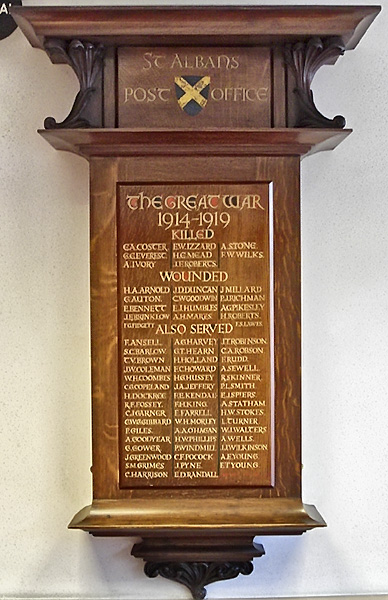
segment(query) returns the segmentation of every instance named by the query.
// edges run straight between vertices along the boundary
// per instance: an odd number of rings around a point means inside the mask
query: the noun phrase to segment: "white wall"
[[[53,66],[43,52],[31,48],[19,30],[0,44],[0,160],[1,378],[0,393],[1,433],[0,596],[99,597],[170,600],[190,597],[183,587],[165,580],[148,580],[142,573],[142,562],[130,557],[131,540],[99,539],[65,528],[73,514],[90,501],[90,394],[88,276],[88,164],[80,158],[55,151],[35,133],[47,115],[65,118],[77,90],[76,78],[67,66]],[[317,106],[327,115],[344,114],[355,131],[336,151],[308,158],[303,164],[303,206],[304,410],[303,415],[304,501],[316,504],[329,526],[296,538],[265,538],[266,557],[257,560],[253,576],[210,586],[210,598],[383,593],[388,592],[388,495],[387,442],[388,300],[388,169],[387,160],[388,110],[388,0],[383,0],[385,8],[357,49],[338,61],[337,66],[322,68],[314,83]],[[25,6],[55,2],[24,0]],[[90,5],[108,4],[108,0],[83,2]],[[65,0],[55,3],[78,5],[82,2]]]

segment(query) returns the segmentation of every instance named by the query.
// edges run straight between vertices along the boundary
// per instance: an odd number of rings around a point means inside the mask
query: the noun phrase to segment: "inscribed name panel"
[[[273,358],[272,353],[272,214],[271,187],[268,183],[236,185],[213,184],[118,185],[118,284],[120,391],[120,477],[121,487],[234,486],[268,486],[272,481]]]

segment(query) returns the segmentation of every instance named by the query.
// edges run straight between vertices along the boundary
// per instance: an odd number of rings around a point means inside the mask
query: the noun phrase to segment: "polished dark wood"
[[[120,183],[117,187],[118,304],[119,308],[118,346],[119,351],[121,431],[120,440],[120,488],[175,488],[273,486],[273,424],[274,416],[272,362],[272,247],[270,236],[273,224],[270,184],[257,182],[249,184],[205,182],[179,183],[149,184]],[[153,456],[151,464],[158,460],[159,473],[149,466],[147,472],[135,463],[137,443],[128,431],[127,417],[131,406],[144,418],[143,406],[138,405],[138,392],[131,385],[131,373],[148,367],[138,366],[139,361],[152,361],[156,358],[135,356],[139,342],[143,345],[153,345],[145,351],[157,354],[158,365],[169,371],[168,380],[151,393],[157,396],[157,408],[163,418],[150,425],[152,434],[164,438],[159,446],[147,454]],[[164,206],[164,210],[146,205],[145,209],[129,209],[128,196],[137,205],[141,195],[151,198],[193,198],[193,192],[200,198],[215,198],[218,204],[205,214],[211,218],[210,238],[206,242],[184,241],[173,234],[205,232],[199,224],[205,208],[193,205],[184,222],[190,229],[172,230],[171,221],[182,216],[182,208]],[[223,284],[197,282],[187,293],[185,281],[178,283],[165,282],[161,288],[161,274],[192,274],[195,253],[186,250],[194,247],[208,250],[197,253],[208,260],[196,261],[202,275],[226,275]],[[233,451],[227,439],[232,433],[229,420],[243,428],[247,423],[251,419],[249,454],[246,443],[236,469]],[[188,424],[196,424],[197,417],[203,417],[202,430],[207,432],[207,440],[202,442],[198,460],[184,458],[194,452],[185,450],[198,442],[185,431]],[[141,261],[128,246],[148,246],[156,242],[162,252],[156,253],[155,263]],[[243,368],[245,381],[254,373],[257,380],[252,384],[239,383],[236,399],[235,386],[229,385],[231,371],[234,381],[236,359]],[[248,302],[250,317],[244,317],[242,300],[233,300],[235,288],[257,291],[255,304],[251,296],[244,296]],[[236,252],[225,250],[235,246],[237,240],[248,243],[261,251],[247,253],[250,257],[238,258]],[[248,199],[246,209],[228,208],[220,198],[238,197]],[[208,379],[192,384],[192,369],[199,366]],[[139,296],[139,290],[144,287],[164,290],[160,296]],[[243,357],[231,343],[250,344],[253,339],[256,347],[242,347],[247,352]],[[157,315],[141,313],[144,308],[163,309]],[[177,324],[184,329],[184,335],[171,331]],[[150,322],[151,316],[161,316],[163,320]],[[148,328],[141,330],[144,314]],[[167,227],[163,227],[162,217],[167,219]],[[254,198],[259,199],[257,205],[249,201]],[[185,417],[189,412],[192,416],[187,423]]]
[[[227,161],[215,157],[211,160],[205,158],[164,156],[158,160],[153,158],[151,170],[148,157],[136,159],[124,158],[91,158],[91,264],[93,423],[94,455],[93,459],[94,497],[98,499],[128,499],[130,503],[136,498],[189,498],[193,496],[227,498],[257,498],[300,497],[301,488],[300,427],[300,256],[299,223],[299,157],[235,157]],[[117,261],[116,256],[117,222],[116,182],[145,183],[156,179],[160,183],[176,181],[177,173],[179,182],[204,181],[208,183],[222,181],[273,182],[274,238],[274,326],[275,361],[274,370],[275,404],[274,408],[276,437],[275,452],[275,471],[273,487],[257,487],[204,491],[201,487],[187,492],[183,489],[171,488],[167,490],[145,489],[121,489],[119,479],[119,460],[117,449],[119,430],[118,403],[109,400],[117,397],[118,383]]]
[[[251,561],[239,562],[205,562],[147,562],[144,569],[145,574],[149,577],[153,578],[159,575],[170,580],[175,581],[184,585],[189,589],[194,600],[204,600],[206,597],[206,586],[212,583],[236,578],[239,574],[246,575],[252,574],[253,569],[253,565]],[[264,555],[264,548],[262,553]]]
[[[38,131],[55,149],[68,151],[87,158],[95,157],[130,156],[177,156],[181,155],[204,156],[257,156],[261,155],[274,156],[289,156],[294,155],[304,157],[320,151],[332,150],[351,133],[350,129],[338,131],[331,129],[309,129],[283,128],[285,129],[238,130],[210,131],[193,133],[189,131],[108,129],[64,130]]]
[[[90,225],[93,481],[93,502],[74,516],[69,528],[85,530],[96,536],[141,536],[142,541],[135,545],[132,553],[146,561],[146,575],[164,577],[186,584],[196,599],[205,597],[205,584],[251,572],[253,558],[263,555],[263,547],[252,544],[255,535],[299,535],[308,530],[327,526],[315,507],[301,502],[301,313],[300,159],[317,151],[332,150],[350,134],[342,117],[327,120],[315,107],[310,83],[321,64],[333,64],[344,51],[355,47],[380,10],[377,6],[271,6],[267,7],[146,7],[12,7],[13,16],[33,46],[46,50],[53,63],[69,63],[80,81],[80,91],[70,115],[61,124],[50,118],[40,133],[55,149],[73,152],[90,162]],[[123,464],[123,393],[121,377],[124,340],[123,295],[133,282],[155,286],[154,277],[141,272],[123,277],[121,253],[125,241],[147,243],[154,237],[169,244],[172,239],[149,222],[149,213],[133,218],[126,213],[128,196],[145,190],[147,194],[191,192],[218,194],[222,189],[261,193],[271,208],[271,218],[249,222],[249,214],[242,213],[233,226],[233,240],[244,231],[249,239],[259,239],[270,258],[262,264],[252,263],[270,292],[270,309],[262,320],[271,344],[271,360],[260,364],[266,384],[266,400],[270,407],[265,433],[271,454],[248,474],[232,473],[211,485],[176,482],[172,470],[165,485],[135,485],[137,464],[126,482]],[[177,79],[192,76],[212,81],[225,90],[267,88],[268,92],[255,107],[237,97],[223,106],[198,98],[204,112],[186,116],[172,93]],[[243,59],[241,73],[218,72],[210,56],[234,56],[234,50]],[[158,85],[168,87],[171,101],[168,107],[153,105],[153,94]],[[229,266],[234,278],[246,283],[251,276],[247,263],[237,262]],[[167,68],[145,63],[145,53],[157,53],[170,58]],[[135,85],[143,90],[145,104],[132,102]],[[175,70],[174,54],[188,55]]]
[[[143,129],[149,128],[154,130],[162,127],[169,130],[180,129],[184,130],[249,129],[255,130],[271,126],[272,70],[270,48],[258,47],[222,46],[216,47],[180,47],[174,46],[157,50],[151,46],[136,48],[132,47],[118,48],[118,124],[120,128],[136,128],[140,123]],[[191,74],[204,76],[208,79],[206,104],[195,117],[187,115],[184,108],[180,108],[176,96],[177,85],[174,80]],[[157,95],[158,88],[165,88],[161,101]],[[152,59],[155,54],[158,58],[156,65]],[[140,93],[140,98],[135,96]]]
[[[44,124],[45,129],[54,129],[96,127],[102,126],[101,95],[101,74],[105,50],[102,44],[95,44],[74,40],[68,43],[63,40],[51,38],[45,41],[45,50],[54,62],[66,62],[74,71],[79,81],[80,89],[76,96],[73,106],[68,116],[63,121],[58,123],[53,117],[46,117]],[[92,100],[97,95],[97,101]]]
[[[379,12],[380,6],[301,6],[183,7],[12,7],[11,12],[16,22],[34,47],[43,48],[46,37],[66,39],[77,38],[116,46],[169,45],[270,45],[302,40],[315,36],[325,37],[341,36],[347,49],[354,49]]]
[[[231,535],[226,533],[221,536],[196,535],[191,533],[183,537],[145,537],[143,541],[135,544],[131,553],[136,557],[142,558],[146,561],[154,563],[158,561],[176,563],[180,561],[189,562],[196,562],[201,561],[212,562],[224,560],[231,560],[241,562],[250,561],[254,558],[260,557],[265,553],[262,544],[254,543],[251,535]]]
[[[143,129],[203,129],[280,127],[344,127],[343,118],[326,119],[315,107],[310,86],[313,75],[321,64],[333,64],[343,50],[349,50],[355,47],[380,10],[378,6],[289,6],[267,7],[184,7],[180,8],[120,7],[12,7],[14,17],[33,46],[45,49],[53,62],[72,64],[67,53],[50,51],[51,45],[60,44],[69,49],[76,39],[96,47],[103,44],[107,50],[101,82],[99,77],[93,88],[81,89],[71,113],[62,126],[83,126],[77,116],[81,107],[86,126],[133,128],[141,124]],[[216,97],[209,98],[205,109],[194,119],[187,118],[174,99],[174,84],[168,69],[141,70],[141,53],[148,51],[165,54],[186,49],[188,54],[205,49],[209,55],[212,50],[230,52],[234,50],[251,55],[246,67],[235,72],[223,73],[216,69],[205,70],[196,75],[210,75],[212,90],[247,88],[248,81],[261,90],[259,102],[219,102]],[[133,91],[139,89],[144,95],[158,87],[169,88],[168,102],[135,102]],[[60,126],[52,119],[47,119],[45,127]],[[177,67],[177,75],[189,74],[182,71]],[[247,82],[240,81],[240,71]],[[125,88],[133,92],[126,97]],[[268,98],[262,93],[267,90]]]
[[[186,560],[199,560],[203,555],[201,550],[206,550],[206,560],[217,560],[215,549],[222,539],[222,560],[227,553],[230,557],[241,556],[236,538],[272,535],[299,535],[314,528],[327,526],[325,522],[314,506],[303,503],[294,491],[294,497],[285,497],[259,498],[256,491],[249,496],[243,488],[231,494],[222,490],[220,494],[215,490],[197,490],[195,495],[190,491],[186,494],[182,491],[178,494],[170,492],[162,497],[160,493],[134,493],[130,499],[128,493],[120,500],[105,500],[95,498],[92,505],[86,507],[76,514],[68,527],[87,531],[95,536],[140,536],[144,539],[152,539],[154,552],[144,557],[154,560],[163,558],[163,547],[175,547],[179,540],[190,538],[186,543],[184,556]],[[158,551],[155,545],[157,539],[161,540]],[[106,462],[113,467],[113,461]],[[202,509],[206,503],[206,511]]]
[[[163,155],[156,156],[144,141],[144,137],[152,145],[152,135],[143,132],[143,156],[137,154],[128,132],[117,130],[109,132],[88,130],[64,131],[41,133],[52,140],[79,140],[82,152],[90,156],[91,176],[91,261],[93,424],[93,475],[94,501],[92,507],[77,515],[70,526],[87,530],[96,535],[117,534],[121,535],[166,532],[183,528],[215,531],[221,528],[249,531],[255,533],[299,533],[313,527],[325,525],[318,513],[309,513],[301,502],[300,413],[300,256],[299,225],[299,157],[294,155],[310,151],[314,143],[321,143],[346,136],[349,132],[297,130],[255,132],[263,140],[261,150],[268,154],[278,152],[276,141],[284,140],[281,149],[283,156],[263,156],[252,151],[244,157],[247,134],[240,134],[240,143],[233,146],[234,154],[226,160],[212,151],[212,144],[206,143],[206,156],[189,155],[173,156],[170,145],[165,142]],[[118,383],[117,355],[118,351],[116,230],[117,226],[116,182],[166,182],[181,181],[213,182],[274,181],[274,231],[275,275],[274,279],[275,365],[275,479],[273,488],[206,489],[130,490],[119,488],[119,457],[117,451],[119,428],[118,403],[109,400],[117,397]],[[99,157],[91,145],[86,151],[87,142],[95,144],[98,139],[105,140],[105,151],[114,157]],[[118,157],[114,140],[125,140],[127,156]],[[199,509],[206,497],[206,514]],[[219,135],[211,134],[210,139],[218,140]]]
[[[271,112],[272,118],[271,126],[274,128],[284,128],[288,126],[286,101],[287,97],[286,87],[287,69],[283,48],[275,46],[272,50],[272,104],[272,108]]]
[[[287,63],[291,68],[291,72],[295,79],[295,83],[289,93],[296,95],[296,117],[294,126],[299,127],[307,127],[330,128],[341,129],[345,127],[345,120],[343,116],[338,115],[331,119],[325,117],[319,112],[314,103],[313,93],[311,89],[311,84],[315,74],[322,65],[335,63],[338,57],[344,54],[345,50],[345,46],[341,38],[330,38],[323,42],[319,37],[312,37],[307,43],[299,42],[293,45],[287,45],[285,49],[285,56]]]
[[[103,74],[103,111],[104,117],[103,128],[115,128],[117,125],[116,105],[117,85],[117,77],[116,73],[117,69],[117,49],[114,47],[108,47],[105,54]]]

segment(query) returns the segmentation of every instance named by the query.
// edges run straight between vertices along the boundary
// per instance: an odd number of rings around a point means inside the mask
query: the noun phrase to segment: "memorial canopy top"
[[[381,9],[377,6],[264,6],[230,7],[215,7],[28,7],[13,7],[12,13],[21,29],[34,47],[44,48],[45,38],[71,39],[78,38],[107,45],[123,46],[145,44],[168,45],[172,44],[199,45],[270,45],[303,40],[316,36],[322,38],[341,37],[347,50],[355,47]]]
[[[185,137],[184,132],[204,132],[202,148],[212,154],[229,154],[231,146],[244,155],[260,152],[270,155],[281,153],[303,155],[335,147],[351,130],[340,131],[346,124],[341,114],[331,118],[322,115],[315,105],[311,85],[314,75],[322,65],[332,65],[347,50],[355,47],[380,10],[379,6],[255,6],[251,7],[12,7],[12,15],[32,45],[45,50],[53,63],[66,63],[73,69],[80,83],[80,89],[69,114],[61,123],[49,116],[45,121],[43,135],[54,147],[71,151],[85,156],[149,154],[160,154],[161,147],[174,146],[181,151],[198,153],[198,144],[193,148],[191,135]],[[318,129],[322,130],[323,138],[313,133]],[[120,135],[119,130],[127,132],[124,140]]]

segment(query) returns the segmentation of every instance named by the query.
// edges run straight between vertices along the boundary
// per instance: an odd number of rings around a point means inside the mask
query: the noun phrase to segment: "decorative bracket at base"
[[[218,581],[226,580],[236,578],[239,574],[248,575],[252,573],[253,569],[253,564],[250,560],[243,562],[227,562],[223,563],[211,562],[185,562],[177,563],[147,562],[143,570],[147,576],[152,578],[159,575],[163,577],[182,584],[186,586],[191,592],[194,600],[204,600],[206,597],[206,591],[205,586]]]
[[[144,572],[149,577],[153,578],[159,575],[165,578],[185,585],[191,592],[194,600],[203,600],[206,596],[205,586],[215,582],[236,578],[239,574],[246,575],[252,574],[253,568],[253,557],[260,557],[265,554],[262,544],[254,544],[252,536],[227,536],[218,537],[191,535],[184,537],[147,538],[133,547],[132,554],[137,557],[142,558],[146,562]]]

